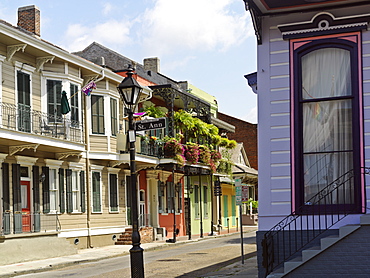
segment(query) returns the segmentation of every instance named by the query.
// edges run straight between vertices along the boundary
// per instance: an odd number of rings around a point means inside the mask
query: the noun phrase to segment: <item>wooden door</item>
[[[30,187],[30,181],[21,181],[21,195],[22,215],[22,232],[30,232],[31,230],[31,213],[30,215],[31,209],[31,200],[30,196],[31,192]]]

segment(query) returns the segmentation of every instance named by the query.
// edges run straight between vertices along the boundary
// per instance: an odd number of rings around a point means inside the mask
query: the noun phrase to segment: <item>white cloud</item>
[[[104,3],[103,5],[103,9],[102,11],[103,15],[107,16],[112,11],[113,7],[110,3],[106,2],[108,3]]]
[[[249,31],[251,24],[248,15],[243,6],[240,7],[240,13],[231,12],[230,5],[239,0],[156,0],[154,7],[146,11],[142,21],[145,34],[143,41],[143,46],[149,46],[156,51],[159,55],[168,52],[178,49],[195,49],[207,51],[216,49],[222,51],[226,50],[232,46],[241,43],[247,36],[253,34]]]
[[[252,108],[242,119],[250,123],[254,123],[254,124],[258,122],[258,119],[257,106],[253,108]]]
[[[82,50],[94,41],[98,42],[104,45],[115,46],[129,45],[131,41],[130,36],[130,22],[120,22],[116,20],[110,20],[103,23],[93,25],[89,26],[84,26],[80,24],[73,24],[69,25],[65,34],[62,47],[72,52]]]

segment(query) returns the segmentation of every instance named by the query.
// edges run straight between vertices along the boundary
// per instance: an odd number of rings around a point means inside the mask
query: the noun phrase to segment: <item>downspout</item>
[[[87,248],[93,248],[91,234],[91,200],[90,173],[90,164],[89,155],[90,149],[89,130],[90,130],[87,114],[87,97],[85,94],[84,103],[84,112],[85,134],[85,141],[86,163],[86,187],[87,209],[87,233],[88,231],[87,240]],[[98,82],[104,79],[105,77],[105,73],[103,69],[102,72],[102,76],[94,81],[94,82]]]
[[[90,184],[90,167],[89,154],[90,150],[89,131],[89,125],[87,119],[87,97],[85,94],[84,103],[84,111],[85,133],[85,138],[86,166],[86,176],[85,180],[86,182],[86,189],[87,207],[86,212],[87,210],[87,229],[88,233],[87,238],[87,248],[93,248],[93,246],[91,240],[91,194],[90,189],[91,191]]]

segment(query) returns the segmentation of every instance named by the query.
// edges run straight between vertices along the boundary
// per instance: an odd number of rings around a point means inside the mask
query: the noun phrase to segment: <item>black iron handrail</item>
[[[266,271],[266,276],[280,267],[286,261],[297,255],[304,247],[309,245],[313,240],[322,234],[345,217],[359,209],[355,204],[354,199],[354,170],[352,169],[338,178],[316,194],[303,205],[282,220],[265,234],[262,243],[262,254],[263,260],[262,264]],[[363,168],[363,174],[370,174],[370,168]]]
[[[65,140],[77,143],[84,143],[84,132],[82,123],[69,119],[69,116],[61,116],[56,114],[50,114],[35,110],[25,105],[16,105],[3,102],[0,102],[0,128],[39,135],[49,137]]]

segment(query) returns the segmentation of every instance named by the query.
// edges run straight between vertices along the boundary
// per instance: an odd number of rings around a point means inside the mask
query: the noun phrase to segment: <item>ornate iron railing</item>
[[[262,264],[266,271],[266,276],[280,267],[286,261],[299,254],[300,251],[318,237],[349,214],[356,212],[359,208],[355,201],[354,176],[354,170],[350,170],[328,185],[307,201],[298,209],[282,220],[265,234],[262,243],[262,254],[263,260]],[[363,174],[370,174],[369,168],[363,168]]]
[[[67,117],[44,113],[40,111],[34,110],[27,106],[23,105],[17,105],[1,102],[0,103],[0,128],[28,133],[65,140],[77,143],[84,143],[84,136],[83,126],[80,122],[71,120]]]
[[[144,140],[142,141],[141,142],[141,149],[137,153],[145,155],[152,156],[159,158],[163,158],[164,154],[163,149],[164,143],[151,143]]]
[[[2,229],[0,232],[0,234],[5,235],[12,234],[31,233],[42,232],[59,231],[61,228],[58,216],[58,214],[29,213],[15,212],[6,212],[1,215],[2,221]]]

